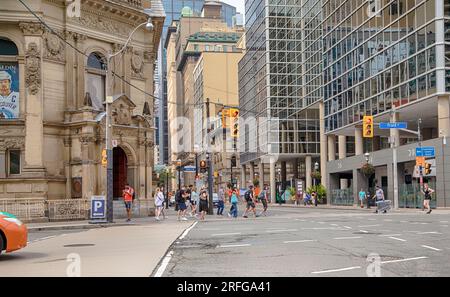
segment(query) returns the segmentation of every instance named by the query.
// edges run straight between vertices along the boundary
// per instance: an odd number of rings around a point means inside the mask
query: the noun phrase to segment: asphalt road
[[[374,214],[368,211],[320,209],[271,208],[268,217],[213,220],[198,223],[182,240],[178,240],[169,251],[170,256],[161,262],[158,271],[163,276],[176,277],[191,276],[217,277],[258,276],[366,276],[370,275],[383,276],[450,276],[450,214],[434,214],[428,215],[419,210],[407,213]]]

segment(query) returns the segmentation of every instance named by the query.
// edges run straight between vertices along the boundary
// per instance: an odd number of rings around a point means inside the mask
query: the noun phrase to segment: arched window
[[[104,110],[103,103],[105,100],[105,92],[106,70],[107,66],[105,57],[99,53],[94,52],[89,55],[87,63],[86,91],[90,95],[92,102],[92,107],[97,110]]]
[[[19,117],[19,68],[17,60],[18,53],[18,49],[14,42],[4,37],[0,37],[0,119],[14,119]]]

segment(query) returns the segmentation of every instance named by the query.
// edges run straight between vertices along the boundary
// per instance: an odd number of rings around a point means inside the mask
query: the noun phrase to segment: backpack
[[[248,202],[251,201],[251,192],[249,189],[245,194],[244,196],[246,201]]]
[[[231,197],[231,203],[238,203],[238,199],[236,194],[234,192]]]
[[[134,201],[136,197],[135,192],[133,189],[132,200]]]

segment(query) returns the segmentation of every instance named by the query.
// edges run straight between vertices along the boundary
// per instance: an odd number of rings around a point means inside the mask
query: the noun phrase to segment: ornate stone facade
[[[26,86],[31,94],[34,95],[38,93],[41,86],[41,62],[40,51],[36,43],[33,42],[28,45],[28,48],[26,54]]]
[[[63,37],[63,32],[54,32],[58,34],[58,35],[52,33],[53,32],[46,31],[44,34],[44,46],[45,44],[44,58],[51,59],[56,61],[63,62],[65,59],[65,44],[63,40],[62,41],[60,37]]]

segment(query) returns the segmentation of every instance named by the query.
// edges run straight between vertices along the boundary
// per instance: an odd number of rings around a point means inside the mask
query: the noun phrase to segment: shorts
[[[427,197],[429,198],[424,198],[424,200],[432,201],[430,200],[432,200],[431,197]]]
[[[261,201],[263,205],[264,208],[267,208],[267,200],[265,199],[261,199]]]
[[[130,210],[132,207],[132,201],[126,201],[124,202],[126,210]]]
[[[204,211],[207,212],[208,210],[208,204],[209,203],[200,201],[200,206],[199,210],[200,212]]]
[[[247,208],[255,208],[255,205],[253,201],[247,201]]]
[[[187,207],[185,202],[179,202],[178,205],[178,209],[182,211],[185,210],[186,210]]]

